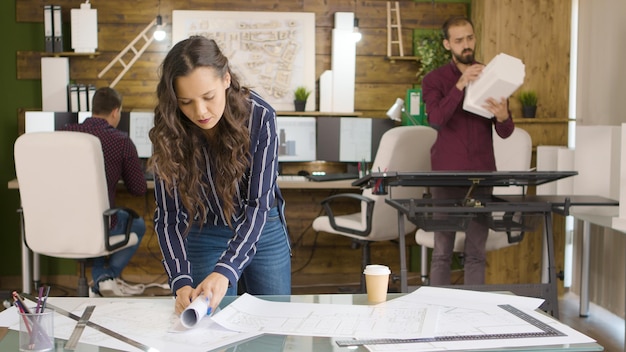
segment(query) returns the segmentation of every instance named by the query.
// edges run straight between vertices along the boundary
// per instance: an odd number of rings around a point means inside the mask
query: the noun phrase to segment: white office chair
[[[493,136],[494,151],[497,170],[502,171],[526,171],[530,169],[532,153],[532,140],[529,134],[524,130],[516,127],[512,135],[505,139],[500,138],[494,131]],[[501,232],[490,229],[486,245],[486,250],[491,251],[518,244],[523,238],[523,231],[517,231]],[[421,246],[421,264],[420,268],[422,280],[426,285],[428,282],[428,274],[429,266],[427,258],[427,248],[434,248],[434,233],[418,229],[415,235],[416,243]],[[506,187],[494,187],[493,192],[494,195],[523,195],[525,192],[525,188],[521,186],[510,186]],[[459,253],[464,253],[465,232],[457,232],[455,237],[454,252]],[[499,217],[503,214],[493,213],[494,218]]]
[[[16,141],[14,148],[15,165],[21,201],[21,223],[25,244],[35,253],[53,257],[79,259],[80,271],[78,290],[78,296],[88,296],[88,287],[85,272],[85,259],[109,255],[114,252],[136,244],[138,239],[136,234],[130,232],[130,220],[125,234],[109,236],[109,218],[121,208],[110,209],[101,143],[97,137],[87,133],[58,131],[22,134]],[[133,210],[123,208],[134,217],[139,217]]]
[[[421,187],[394,187],[391,195],[374,195],[371,188],[364,189],[362,194],[339,194],[326,198],[322,203],[327,215],[316,218],[312,225],[313,229],[318,232],[325,232],[349,237],[362,247],[361,273],[367,264],[370,264],[370,243],[377,241],[393,240],[398,238],[398,219],[397,210],[385,203],[385,199],[390,196],[401,199],[422,197],[425,190]],[[430,127],[424,126],[399,126],[391,129],[382,136],[371,170],[407,171],[430,171],[430,149],[436,138],[436,131]],[[332,203],[337,200],[344,200],[349,199],[361,202],[361,212],[347,215],[334,215],[332,208]],[[405,225],[406,233],[414,232],[417,227],[405,218]],[[364,278],[361,274],[361,291],[364,292]],[[400,246],[401,259],[406,250]],[[401,268],[405,267],[406,263],[401,263]]]

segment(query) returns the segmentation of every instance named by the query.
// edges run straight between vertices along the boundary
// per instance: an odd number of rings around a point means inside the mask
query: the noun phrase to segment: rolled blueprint
[[[181,323],[184,327],[189,328],[194,326],[205,316],[210,315],[211,311],[209,305],[210,298],[208,298],[204,295],[199,295],[182,313],[180,319],[181,319]]]

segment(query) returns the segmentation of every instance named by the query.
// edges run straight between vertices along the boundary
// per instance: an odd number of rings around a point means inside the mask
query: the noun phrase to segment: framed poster
[[[233,71],[239,78],[242,84],[256,91],[263,97],[278,111],[294,111],[294,91],[297,86],[305,86],[312,91],[306,106],[307,111],[314,111],[316,107],[315,84],[315,14],[300,12],[267,12],[174,10],[172,14],[172,43],[174,44],[193,35],[201,35],[215,40],[229,60]]]

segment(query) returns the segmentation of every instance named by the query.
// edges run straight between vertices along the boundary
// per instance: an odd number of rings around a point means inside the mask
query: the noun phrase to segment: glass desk
[[[339,347],[334,340],[345,340],[345,338],[338,339],[326,337],[267,335],[261,335],[256,337],[227,346],[207,351],[233,352],[269,352],[292,351],[332,352],[347,351],[369,351],[365,346],[351,347]],[[322,294],[316,295],[270,296],[263,296],[259,298],[275,301],[286,302],[368,305],[366,295],[360,294]],[[539,346],[532,347],[497,349],[483,349],[479,351],[604,351],[603,347],[595,343],[586,344]],[[19,332],[10,329],[0,341],[0,351],[18,351]],[[117,349],[96,346],[79,342],[75,351],[103,352],[122,351]],[[55,339],[56,351],[65,351],[64,346],[66,341],[62,339]],[[222,301],[222,306],[227,306],[235,297],[227,297]],[[173,300],[169,297],[152,298],[158,300],[168,300],[173,305]],[[398,297],[403,294],[388,294],[388,300]],[[135,298],[115,298],[119,300],[131,300]],[[129,350],[134,351],[140,350],[129,346]],[[88,298],[75,298],[87,302]]]

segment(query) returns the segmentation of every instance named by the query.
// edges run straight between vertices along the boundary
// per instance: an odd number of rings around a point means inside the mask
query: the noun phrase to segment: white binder
[[[63,52],[63,39],[62,22],[61,5],[51,5],[53,6],[52,10],[53,16],[52,15],[53,21],[53,52]]]
[[[54,34],[53,29],[53,14],[52,5],[44,5],[44,30],[45,52],[54,52],[53,39]]]

